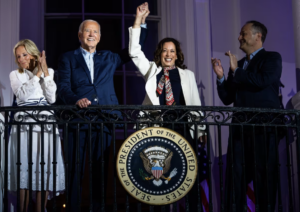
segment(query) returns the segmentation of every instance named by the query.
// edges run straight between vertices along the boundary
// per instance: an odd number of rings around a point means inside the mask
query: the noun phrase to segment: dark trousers
[[[68,155],[68,187],[69,203],[70,211],[75,212],[80,208],[81,201],[82,183],[83,175],[84,177],[86,151],[89,151],[89,145],[88,130],[80,130],[78,139],[79,141],[79,145],[76,144],[77,135],[76,130],[70,128],[69,132]],[[104,126],[103,134],[101,137],[101,131],[96,129],[92,129],[91,140],[91,146],[92,168],[92,173],[88,173],[92,176],[92,188],[89,187],[89,195],[92,194],[92,198],[93,210],[95,212],[100,211],[101,205],[101,190],[103,187],[101,183],[103,178],[104,182],[104,195],[106,191],[107,178],[107,174],[105,170],[108,168],[109,148],[111,140],[111,133],[109,129]],[[77,152],[79,149],[79,167],[78,164],[78,156]],[[101,171],[103,168],[104,172],[101,177]],[[104,160],[102,163],[102,151]],[[76,173],[78,169],[79,173]],[[92,192],[90,190],[91,188]]]
[[[278,146],[276,144],[276,138],[274,133],[270,133],[266,132],[266,138],[263,133],[257,134],[254,136],[249,133],[244,133],[244,143],[239,135],[234,134],[232,138],[232,147],[229,140],[228,152],[227,156],[226,179],[225,197],[226,205],[226,211],[230,212],[234,211],[234,203],[236,212],[247,212],[247,202],[246,197],[247,185],[253,180],[254,190],[256,189],[255,203],[259,205],[259,211],[264,212],[273,211],[275,210],[276,198],[278,183],[278,179],[277,158],[276,154]],[[245,161],[245,167],[243,164],[243,157]]]

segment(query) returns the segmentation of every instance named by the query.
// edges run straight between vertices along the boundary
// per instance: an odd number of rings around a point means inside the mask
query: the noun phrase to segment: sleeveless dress
[[[44,124],[44,132],[41,131],[41,124],[33,124],[32,131],[32,191],[41,191],[42,186],[41,171],[41,140],[42,132],[44,135],[44,190],[49,192],[48,199],[51,199],[54,195],[58,195],[65,190],[65,170],[64,166],[60,138],[58,128],[53,129],[52,123],[55,122],[53,111],[23,111],[15,113],[14,117],[14,122],[36,122],[36,120],[46,121],[50,124]],[[48,69],[50,76],[44,77],[43,73],[39,79],[35,74],[38,72],[37,68],[32,72],[25,69],[23,73],[21,73],[17,70],[11,72],[10,76],[11,86],[16,98],[18,106],[41,106],[48,105],[55,102],[56,85],[53,79],[54,73],[53,69]],[[21,125],[20,130],[20,189],[29,189],[29,169],[28,160],[30,155],[29,144],[29,140],[30,136],[29,131],[29,125]],[[18,144],[17,139],[17,125],[12,125],[8,149],[8,189],[11,191],[17,191],[17,174],[18,170],[17,161]],[[56,194],[53,194],[53,166],[52,162],[57,162],[56,169]],[[56,151],[56,159],[53,158],[53,151]],[[54,135],[56,139],[56,147],[54,148]]]

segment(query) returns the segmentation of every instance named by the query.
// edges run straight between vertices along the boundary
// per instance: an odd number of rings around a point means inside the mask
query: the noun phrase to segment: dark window
[[[114,85],[116,94],[120,105],[124,104],[124,91],[123,93],[124,86],[123,88],[124,84],[123,76],[121,73],[121,75],[117,73],[117,74],[114,75]]]
[[[153,61],[154,56],[154,52],[158,43],[158,22],[156,21],[146,21],[148,30],[148,35],[145,43],[142,49],[145,55],[148,59],[149,61]],[[134,19],[132,18],[127,18],[125,21],[125,26],[126,30],[125,37],[125,46],[128,46],[129,40],[129,35],[128,28],[132,26],[134,21]],[[137,70],[133,62],[132,61],[128,63],[125,66],[126,71],[133,71]]]
[[[144,0],[124,0],[124,6],[125,14],[135,14],[136,12],[136,7],[140,5],[146,1]],[[157,0],[148,0],[150,13],[152,15],[157,15]],[[165,0],[160,0],[163,1]]]
[[[127,75],[126,78],[127,87],[126,88],[126,101],[127,105],[141,105],[144,99],[145,95],[145,80],[141,77],[136,75],[130,76],[132,75]]]
[[[122,0],[86,0],[84,1],[85,9],[85,13],[103,13],[118,14],[122,14]]]
[[[82,0],[46,0],[46,13],[81,13],[82,11]]]
[[[91,16],[86,16],[85,20],[86,19],[91,19],[96,21],[100,24],[101,28],[101,37],[100,41],[97,46],[97,50],[109,50],[113,52],[119,52],[122,48],[122,21],[121,17],[111,17]]]
[[[47,56],[47,62],[48,66],[56,70],[57,69],[59,57],[64,53],[70,51],[77,49],[80,45],[78,38],[78,32],[79,26],[81,22],[81,18],[79,17],[76,18],[72,17],[67,17],[63,19],[46,19],[45,22],[45,49]]]

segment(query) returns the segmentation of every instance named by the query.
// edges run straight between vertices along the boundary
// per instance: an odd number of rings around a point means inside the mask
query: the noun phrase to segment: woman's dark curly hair
[[[162,66],[161,61],[161,54],[163,50],[163,47],[164,43],[168,42],[172,42],[175,46],[176,48],[177,60],[175,60],[175,66],[176,66],[182,69],[186,69],[187,67],[188,66],[184,65],[184,56],[180,47],[180,42],[173,38],[165,38],[161,40],[157,46],[157,47],[154,53],[154,62],[155,62],[157,66]]]

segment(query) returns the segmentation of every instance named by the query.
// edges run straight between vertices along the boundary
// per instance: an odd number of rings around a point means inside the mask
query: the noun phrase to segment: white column
[[[181,47],[185,57],[185,62],[184,62],[187,66],[189,70],[196,71],[195,58],[194,38],[195,34],[194,24],[193,7],[193,0],[184,0],[186,1],[178,0],[162,0],[161,3],[161,27],[160,31],[159,40],[160,40],[166,37],[171,37],[177,39],[181,43]]]
[[[44,1],[42,0],[25,0],[27,1],[22,0],[20,4],[20,35],[20,39],[29,39],[33,41],[37,46],[40,51],[45,50],[44,47]]]
[[[12,70],[16,68],[16,66],[14,62],[15,58],[12,50],[14,46],[19,40],[19,10],[20,0],[0,0],[0,77],[0,88],[1,106],[10,106],[12,102],[13,96],[10,84],[9,75]],[[2,191],[3,184],[2,177],[0,177],[0,194],[0,211],[2,212],[3,208],[3,203],[2,205],[3,200]],[[3,150],[2,138],[0,138],[0,144]],[[2,163],[1,167],[3,167],[4,161],[2,157],[0,163]],[[0,114],[2,121],[4,117]],[[0,175],[4,174],[0,171]],[[3,157],[3,152],[1,154]]]
[[[180,41],[185,58],[185,64],[187,65],[188,69],[194,72],[199,87],[199,91],[203,105],[213,105],[212,84],[211,67],[210,63],[211,53],[211,42],[209,1],[205,0],[165,0],[161,2],[161,34],[158,38],[172,37]]]
[[[19,23],[20,15],[19,17],[20,11],[20,0],[0,0],[0,49],[0,88],[1,106],[10,106],[13,99],[13,95],[10,84],[9,75],[11,71],[17,68],[17,66],[14,62],[15,58],[13,54],[13,48],[15,44],[19,41],[19,30],[20,26]]]

